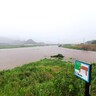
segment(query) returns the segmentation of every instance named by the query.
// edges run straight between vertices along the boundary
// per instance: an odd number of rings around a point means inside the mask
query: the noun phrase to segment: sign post
[[[74,66],[74,75],[81,79],[85,81],[85,96],[90,96],[89,91],[89,89],[91,81],[91,69],[92,65],[89,64],[81,61],[76,60]]]
[[[90,83],[85,82],[85,95],[83,96],[90,96],[89,91]]]

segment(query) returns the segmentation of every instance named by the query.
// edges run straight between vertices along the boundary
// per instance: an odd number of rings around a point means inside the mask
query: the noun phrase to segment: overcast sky
[[[30,38],[36,41],[42,41],[52,43],[80,43],[84,41],[95,39],[96,39],[96,0],[0,0],[0,36],[20,39],[28,39]]]

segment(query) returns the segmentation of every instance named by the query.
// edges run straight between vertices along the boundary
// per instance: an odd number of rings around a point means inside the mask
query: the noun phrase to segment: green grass
[[[96,51],[96,44],[76,44],[74,45],[70,44],[66,44],[61,47],[72,49],[83,50],[92,51]]]
[[[66,44],[65,44],[61,47],[72,49],[83,50],[82,48],[77,46],[78,45]]]
[[[74,76],[74,67],[72,63],[56,59],[44,59],[42,60],[28,64],[25,65],[21,67],[18,67],[14,69],[5,71],[1,71],[0,74],[0,96],[84,96],[84,81],[81,80]],[[92,71],[92,76],[91,91],[91,96],[96,96],[96,64],[91,65],[94,67]]]
[[[43,45],[0,45],[0,49],[6,49],[15,48],[19,48],[28,47],[32,47],[41,46],[45,46]]]

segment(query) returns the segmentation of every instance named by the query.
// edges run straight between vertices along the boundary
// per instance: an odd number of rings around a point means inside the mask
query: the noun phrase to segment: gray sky
[[[36,41],[43,41],[51,43],[78,43],[83,42],[83,40],[87,41],[88,40],[96,39],[96,0],[0,0],[0,36],[7,37],[22,39],[28,39],[30,38]]]

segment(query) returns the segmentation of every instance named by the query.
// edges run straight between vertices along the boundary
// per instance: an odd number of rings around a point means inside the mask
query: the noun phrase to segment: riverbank
[[[92,51],[96,51],[96,44],[74,44],[76,45],[68,44],[64,44],[66,45],[62,45],[62,47],[67,48],[80,50]]]
[[[0,95],[3,96],[70,96],[68,95],[75,96],[84,96],[84,86],[85,82],[79,79],[74,76],[74,67],[73,63],[64,61],[57,59],[44,59],[42,60],[28,64],[25,65],[21,67],[18,67],[14,69],[5,71],[1,71],[0,74]],[[90,91],[92,96],[95,96],[96,94],[96,85],[95,87],[96,79],[96,64],[93,64],[92,75],[91,91]]]
[[[45,45],[0,45],[0,49],[6,49],[19,48],[23,48],[32,47],[45,46]],[[46,45],[46,46],[47,46],[48,45]]]

